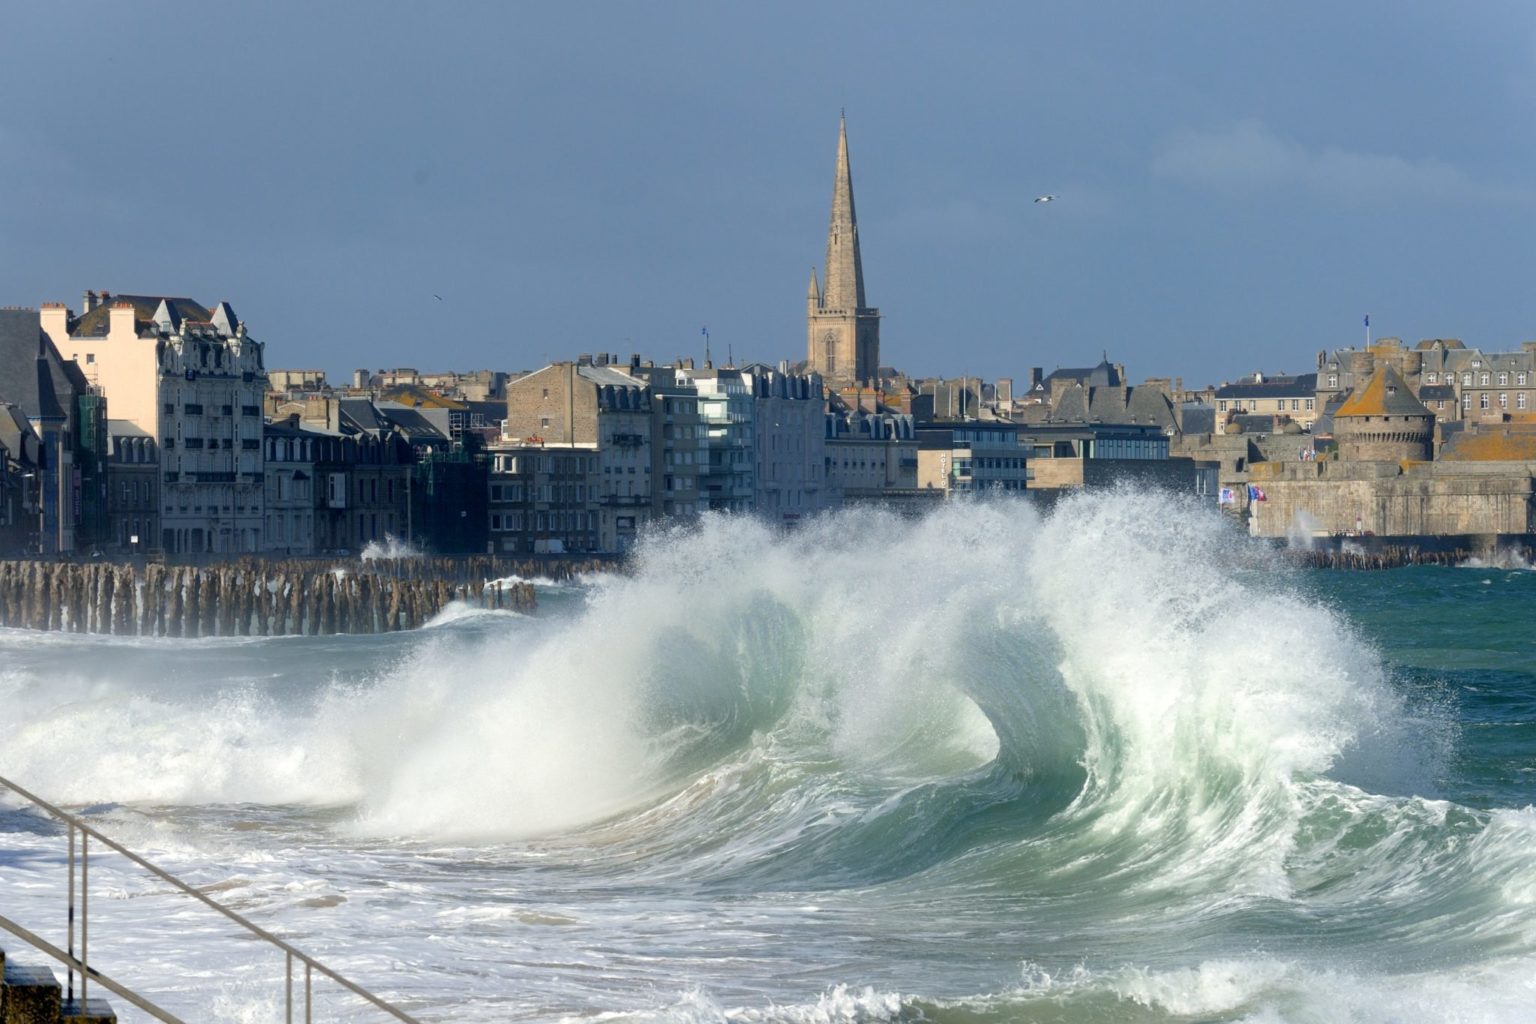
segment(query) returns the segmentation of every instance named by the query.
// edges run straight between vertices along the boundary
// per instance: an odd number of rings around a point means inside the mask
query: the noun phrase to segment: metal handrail
[[[307,1024],[312,1014],[311,991],[312,972],[318,972],[406,1024],[422,1024],[418,1020],[338,973],[312,957],[221,904],[113,840],[76,817],[37,796],[11,780],[0,776],[0,784],[70,826],[68,933],[70,949],[62,952],[0,917],[0,924],[69,966],[71,992],[75,970],[79,971],[81,979],[81,1001],[85,999],[88,979],[94,979],[138,1005],[138,999],[88,966],[88,862],[87,837],[93,837],[161,880],[210,907],[286,954],[286,1021],[293,1022],[293,967],[295,959],[305,965],[304,994],[304,1018]],[[73,955],[74,921],[74,829],[81,831],[81,951],[78,960]],[[171,1024],[182,1024],[174,1018],[150,1008],[151,1004],[140,1007]]]

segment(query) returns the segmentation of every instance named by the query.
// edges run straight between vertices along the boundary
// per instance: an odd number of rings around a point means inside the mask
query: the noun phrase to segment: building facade
[[[153,439],[162,463],[157,548],[171,555],[255,553],[261,548],[263,525],[262,401],[266,386],[262,345],[251,337],[228,303],[220,302],[211,311],[187,298],[86,293],[85,310],[76,318],[59,302],[43,306],[42,326],[61,353],[78,364],[87,380],[105,395],[115,418],[129,421]]]

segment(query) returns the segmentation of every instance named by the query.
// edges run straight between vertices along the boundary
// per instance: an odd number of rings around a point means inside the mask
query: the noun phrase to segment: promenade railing
[[[395,1019],[412,1024],[422,1024],[418,1020],[275,935],[228,908],[115,841],[77,817],[48,802],[10,780],[0,776],[0,785],[66,825],[68,836],[66,912],[67,945],[63,950],[1,914],[0,926],[67,967],[67,1000],[74,1000],[75,978],[79,978],[79,1002],[83,1006],[92,983],[101,985],[165,1024],[185,1024],[182,1020],[121,983],[102,974],[89,963],[90,924],[89,895],[90,840],[95,840],[183,894],[199,901],[285,955],[285,1022],[295,1024],[296,965],[302,965],[302,1000],[298,1005],[304,1024],[312,1024],[314,974],[329,979]],[[79,951],[76,956],[77,894]]]

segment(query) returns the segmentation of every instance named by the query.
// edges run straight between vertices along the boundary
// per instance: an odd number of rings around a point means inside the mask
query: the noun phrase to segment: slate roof
[[[1215,392],[1215,397],[1219,399],[1286,398],[1297,396],[1312,396],[1316,391],[1317,373],[1312,373],[1290,377],[1278,377],[1258,383],[1241,383],[1224,385]]]
[[[119,302],[127,302],[133,305],[136,324],[142,328],[154,323],[156,314],[162,302],[166,303],[169,312],[177,323],[188,321],[208,322],[213,318],[210,310],[189,298],[117,294],[109,297],[106,302],[83,314],[74,324],[72,334],[78,337],[105,337],[109,330],[111,306]]]
[[[33,466],[38,465],[41,455],[41,443],[32,428],[25,412],[17,405],[0,401],[0,449],[4,449],[14,461]]]
[[[1073,380],[1088,386],[1118,386],[1123,383],[1115,366],[1106,359],[1095,367],[1087,368],[1058,368],[1044,378],[1044,383],[1048,384],[1055,380]]]
[[[34,310],[0,309],[0,400],[16,403],[28,417],[39,420],[68,418],[75,395],[89,390],[89,385],[74,362],[64,360],[42,329],[40,315]]]
[[[1438,385],[1422,385],[1419,389],[1418,396],[1421,402],[1436,401],[1455,401],[1455,388],[1451,385]]]

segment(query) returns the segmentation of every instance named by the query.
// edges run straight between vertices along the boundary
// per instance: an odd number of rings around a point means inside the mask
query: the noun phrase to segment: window
[[[1328,386],[1331,388],[1338,388],[1338,374],[1330,374],[1328,377]]]
[[[1471,406],[1472,396],[1468,393],[1463,393],[1462,403],[1463,409],[1470,410]]]
[[[1500,372],[1498,375],[1498,386],[1504,387],[1508,385],[1508,378],[1509,376],[1507,372]]]
[[[1525,392],[1519,392],[1516,397],[1516,406],[1518,410],[1525,410],[1527,407],[1527,396]]]
[[[1469,372],[1464,372],[1462,376],[1462,382],[1463,386],[1470,386],[1472,383],[1472,374]]]
[[[550,419],[547,417],[541,417],[540,421],[541,429],[545,429],[549,428],[550,424]]]
[[[1426,374],[1426,383],[1433,384],[1437,383],[1437,372],[1431,371]]]
[[[1501,409],[1508,409],[1508,394],[1501,392],[1498,396],[1498,404]]]
[[[1490,382],[1490,375],[1486,370],[1479,375],[1479,386],[1488,386]]]
[[[1479,409],[1486,410],[1490,408],[1490,397],[1487,391],[1479,394]]]
[[[1315,407],[1315,399],[1309,398],[1305,400],[1305,409],[1308,411],[1314,411]]]
[[[1516,379],[1517,386],[1525,386],[1527,382],[1527,373],[1523,371],[1517,374]]]

